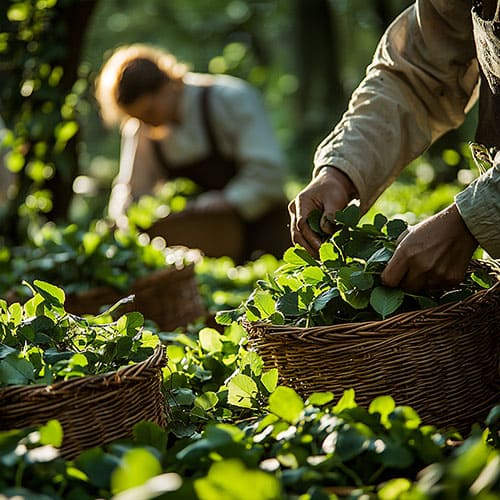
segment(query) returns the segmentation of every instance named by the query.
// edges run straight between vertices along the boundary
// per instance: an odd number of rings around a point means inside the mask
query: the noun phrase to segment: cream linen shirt
[[[162,152],[173,168],[203,159],[210,154],[210,146],[203,122],[201,103],[201,90],[207,81],[213,84],[209,98],[209,106],[212,125],[217,143],[221,152],[236,161],[238,170],[236,175],[225,187],[223,191],[227,200],[237,209],[243,218],[253,220],[264,214],[271,207],[284,200],[285,160],[269,121],[260,95],[255,89],[243,80],[228,76],[210,76],[188,72],[184,79],[185,85],[181,103],[182,124],[169,127],[169,133],[161,142]],[[135,119],[129,119],[123,126],[119,173],[114,182],[108,209],[110,217],[118,218],[132,201],[145,194],[152,194],[157,184],[166,180],[161,167],[158,163],[147,135],[147,127]]]
[[[404,167],[422,153],[438,138],[447,131],[460,125],[477,99],[479,88],[479,69],[475,47],[471,12],[472,2],[464,0],[418,0],[394,21],[381,39],[365,77],[353,94],[347,111],[333,131],[319,146],[316,152],[314,175],[324,166],[335,166],[349,176],[357,189],[362,210],[366,211],[383,191],[392,183]],[[500,257],[500,232],[498,228],[498,218],[500,214],[500,179],[497,160],[494,167],[481,176],[454,199],[467,226],[483,248],[493,257]]]

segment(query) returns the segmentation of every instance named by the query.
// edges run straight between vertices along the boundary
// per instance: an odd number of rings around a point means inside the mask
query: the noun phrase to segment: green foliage
[[[72,29],[68,22],[73,17],[66,15],[72,12],[79,2],[75,0],[57,0],[41,1],[12,0],[3,2],[0,12],[0,51],[2,58],[0,69],[3,84],[0,90],[0,114],[9,129],[0,147],[7,149],[6,167],[16,175],[15,188],[10,190],[8,200],[0,214],[4,234],[10,241],[21,242],[27,225],[27,219],[38,220],[40,216],[56,210],[59,216],[64,216],[64,208],[70,198],[71,183],[77,172],[76,138],[79,131],[78,110],[82,95],[87,87],[86,81],[77,74],[78,63],[75,59],[79,46],[78,35],[69,42]],[[59,183],[66,188],[54,192],[54,186]],[[86,19],[82,16],[76,21],[84,26]]]
[[[275,271],[282,263],[270,254],[266,254],[253,261],[249,261],[244,265],[236,265],[230,257],[210,258],[205,257],[197,263],[195,269],[200,292],[208,311],[213,314],[224,309],[236,307],[249,296],[258,281],[264,280]]]
[[[331,492],[343,491],[339,498],[401,498],[431,500],[443,489],[464,494],[463,498],[479,498],[489,492],[498,492],[498,451],[488,445],[498,433],[499,411],[493,408],[487,420],[491,433],[480,438],[475,434],[450,456],[447,438],[460,436],[444,433],[423,424],[412,408],[398,406],[390,396],[377,397],[366,409],[356,404],[354,391],[349,390],[337,397],[330,393],[314,393],[305,401],[290,388],[279,386],[277,370],[266,370],[261,357],[245,348],[247,334],[236,324],[221,332],[193,324],[188,330],[158,334],[167,348],[168,365],[164,370],[164,386],[170,406],[170,423],[165,430],[148,421],[134,426],[134,440],[117,442],[83,452],[73,462],[62,459],[57,452],[62,436],[60,426],[53,421],[40,428],[0,432],[0,494],[22,495],[26,498],[79,498],[153,499],[161,495],[184,500],[206,498],[265,499],[330,498]],[[16,314],[28,349],[51,334],[47,320],[54,322],[62,316],[63,292],[50,284],[37,282],[34,286],[38,297],[25,305],[13,307],[11,314]],[[19,317],[20,306],[29,308],[32,317],[44,318],[31,329]],[[93,333],[94,323],[86,323],[84,338],[93,352],[100,341]],[[140,324],[127,315],[128,335]]]
[[[205,327],[200,330],[193,324],[193,331],[187,332],[158,333],[161,339],[167,346],[168,364],[164,371],[164,386],[167,392],[172,420],[167,429],[178,439],[194,436],[206,422],[219,422],[232,421],[249,417],[260,411],[267,397],[276,389],[278,378],[276,369],[264,370],[263,363],[258,355],[245,349],[246,335],[243,329],[236,324],[227,328],[221,333],[214,329]]]
[[[137,312],[129,313],[114,321],[105,313],[97,317],[82,318],[66,312],[64,308],[65,291],[48,283],[36,280],[29,286],[34,296],[24,304],[16,303],[9,305],[4,301],[0,300],[0,386],[36,384],[51,384],[59,380],[66,380],[71,378],[110,372],[128,364],[142,361],[152,354],[154,348],[158,342],[158,337],[143,329],[143,316]]]
[[[416,295],[382,285],[380,275],[394,252],[397,238],[406,228],[406,223],[399,219],[388,220],[381,214],[377,214],[371,224],[361,224],[359,210],[356,206],[352,205],[337,213],[335,224],[338,231],[320,247],[318,260],[312,258],[305,249],[297,245],[287,250],[284,255],[284,264],[265,280],[260,280],[252,293],[237,309],[217,313],[217,321],[221,324],[228,324],[244,316],[249,322],[265,320],[275,324],[290,324],[307,327],[370,320],[383,319],[400,312],[423,308],[464,297],[478,290],[491,286],[493,280],[487,276],[471,275],[455,290],[438,295]]]
[[[131,205],[127,210],[127,217],[130,226],[144,230],[149,229],[155,222],[171,213],[179,212],[185,209],[188,203],[195,195],[199,193],[199,187],[189,179],[179,178],[165,183],[158,189],[154,196],[150,195],[144,195]]]
[[[53,283],[65,289],[66,293],[76,293],[100,286],[110,286],[122,292],[129,291],[134,282],[156,270],[173,265],[183,265],[189,258],[188,254],[182,255],[174,249],[165,248],[165,241],[151,242],[146,234],[140,234],[133,230],[123,230],[113,229],[105,220],[95,221],[86,231],[74,224],[67,226],[57,226],[52,223],[48,223],[32,231],[30,238],[24,245],[4,250],[0,258],[0,269],[2,273],[0,280],[0,290],[4,293],[13,289],[20,298],[27,290],[19,286],[22,280],[31,281],[39,279]]]

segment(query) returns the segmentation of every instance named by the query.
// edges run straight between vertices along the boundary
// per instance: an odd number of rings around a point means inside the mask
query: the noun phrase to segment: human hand
[[[190,203],[189,208],[193,209],[197,211],[228,211],[233,209],[232,205],[229,202],[225,197],[222,191],[208,191],[201,194],[194,200]]]
[[[394,287],[398,286],[410,293],[415,293],[423,289],[431,290],[442,290],[456,285],[462,281],[473,253],[478,243],[465,224],[454,203],[437,214],[410,228],[401,240],[387,266],[381,276],[382,283],[387,286]]]
[[[318,257],[318,251],[322,241],[318,234],[311,229],[307,221],[308,216],[315,210],[319,210],[322,214],[320,225],[323,232],[327,234],[333,234],[335,230],[334,220],[336,212],[345,208],[350,201],[355,197],[356,191],[352,181],[341,171],[333,167],[323,167],[319,172],[303,190],[289,204],[291,238],[293,243],[301,245],[314,257]]]

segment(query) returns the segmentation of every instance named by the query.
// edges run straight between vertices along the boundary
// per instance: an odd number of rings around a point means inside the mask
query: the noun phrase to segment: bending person
[[[267,116],[260,96],[255,89],[242,80],[228,76],[216,76],[189,72],[170,54],[144,44],[118,48],[104,65],[97,81],[96,94],[104,120],[109,124],[121,123],[122,141],[119,172],[114,182],[108,209],[110,216],[120,224],[130,203],[145,194],[153,194],[158,184],[177,177],[192,179],[203,191],[191,207],[191,211],[203,212],[207,214],[226,211],[236,216],[243,226],[243,252],[241,260],[253,257],[258,253],[269,252],[279,257],[289,245],[287,202],[284,194],[285,162]],[[193,227],[192,232],[203,231],[201,227]]]

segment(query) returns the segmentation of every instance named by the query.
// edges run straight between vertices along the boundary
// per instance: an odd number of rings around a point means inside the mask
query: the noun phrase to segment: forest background
[[[314,149],[340,118],[347,105],[350,94],[362,78],[384,28],[410,3],[393,0],[212,0],[206,3],[195,0],[80,0],[5,0],[0,7],[0,111],[8,131],[4,138],[7,168],[19,176],[19,187],[0,208],[1,235],[9,242],[20,243],[29,221],[40,216],[59,221],[75,221],[83,225],[104,215],[112,179],[118,170],[119,150],[119,131],[103,127],[93,94],[94,80],[104,60],[116,46],[138,42],[149,43],[169,50],[194,71],[231,74],[249,81],[262,92],[280,143],[285,151],[289,168],[288,194],[291,198],[310,177]],[[472,111],[464,126],[444,137],[400,178],[402,188],[394,198],[413,198],[417,192],[404,186],[418,185],[436,200],[423,212],[438,210],[459,187],[445,188],[443,197],[438,187],[470,182],[470,175],[463,175],[470,167],[467,141],[472,139],[476,117]],[[391,212],[401,211],[404,207],[384,205],[381,209]],[[390,192],[385,199],[390,202]]]

